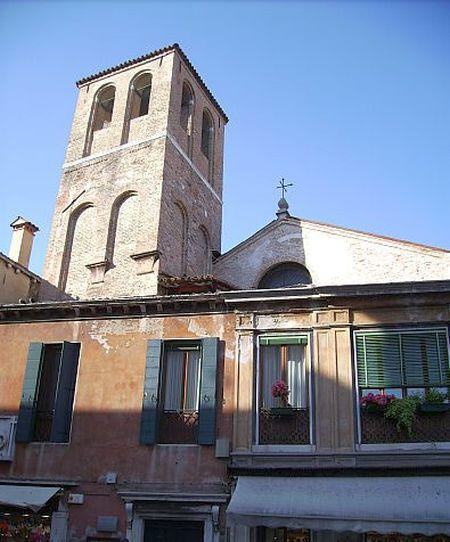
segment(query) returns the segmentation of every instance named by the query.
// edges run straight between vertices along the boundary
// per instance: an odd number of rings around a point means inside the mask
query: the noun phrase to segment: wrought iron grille
[[[259,413],[259,444],[310,444],[310,418],[308,409],[292,409],[292,414],[289,416],[276,416],[268,409],[261,409]]]
[[[395,421],[385,418],[383,414],[375,414],[366,412],[361,409],[361,429],[362,443],[395,443],[418,442],[450,442],[450,412],[427,414],[418,413],[413,428],[413,433],[410,437],[407,432],[397,430]]]
[[[195,444],[197,441],[198,419],[198,411],[162,411],[160,414],[160,421],[159,442],[165,444]]]

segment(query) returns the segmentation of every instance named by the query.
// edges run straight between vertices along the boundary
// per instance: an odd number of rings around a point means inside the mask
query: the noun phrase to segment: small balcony
[[[280,409],[260,409],[259,414],[259,444],[264,445],[276,444],[277,445],[306,445],[310,444],[310,420],[309,409],[305,408],[288,408],[285,413],[281,413]]]
[[[198,419],[198,411],[161,411],[160,416],[159,443],[164,444],[197,444]]]
[[[408,443],[450,442],[450,411],[435,413],[427,413],[417,412],[416,419],[410,436],[407,431],[397,429],[395,421],[384,417],[383,413],[371,413],[361,409],[360,415],[361,427],[361,442],[365,444]]]

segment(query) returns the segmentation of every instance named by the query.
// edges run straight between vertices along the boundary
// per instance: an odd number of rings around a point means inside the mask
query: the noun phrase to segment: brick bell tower
[[[44,278],[67,293],[82,299],[111,297],[151,295],[159,293],[159,276],[198,276],[210,273],[212,253],[220,250],[222,213],[222,182],[224,129],[228,118],[177,43],[78,81],[79,94],[56,203],[44,269]]]

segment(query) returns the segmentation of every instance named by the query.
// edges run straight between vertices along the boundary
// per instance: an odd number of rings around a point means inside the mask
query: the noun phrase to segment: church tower
[[[197,276],[211,273],[212,253],[220,251],[222,211],[222,183],[224,130],[227,117],[177,43],[170,46],[87,77],[78,82],[79,94],[56,203],[43,277],[67,293],[82,299],[150,295],[159,293],[159,276]]]

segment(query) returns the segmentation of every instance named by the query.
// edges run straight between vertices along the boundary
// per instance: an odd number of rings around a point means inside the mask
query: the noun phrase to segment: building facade
[[[282,198],[274,221],[227,253],[220,255],[223,137],[227,117],[177,44],[78,81],[80,91],[56,205],[43,278],[38,280],[37,302],[19,302],[17,297],[1,299],[0,326],[0,535],[10,540],[176,542],[449,541],[450,532],[450,413],[449,394],[450,255],[449,251],[296,218],[289,214],[287,202]]]

